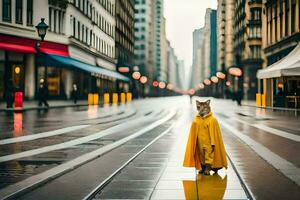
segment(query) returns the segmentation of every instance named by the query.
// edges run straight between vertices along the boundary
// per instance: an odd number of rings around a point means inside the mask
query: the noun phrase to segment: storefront
[[[38,48],[36,40],[0,34],[0,99],[3,100],[3,96],[5,92],[6,88],[13,88],[13,92],[18,91],[23,91],[25,99],[31,99],[36,98],[40,80],[43,78],[48,87],[49,99],[70,99],[73,84],[76,84],[82,98],[86,98],[88,93],[92,92],[102,94],[106,92],[110,93],[115,92],[117,79],[124,83],[130,80],[117,72],[108,70],[101,67],[85,63],[70,57],[68,50],[68,45],[61,44],[45,41],[41,42]],[[12,87],[8,87],[8,83],[12,83]]]
[[[105,93],[111,93],[115,92],[116,86],[116,79],[124,83],[129,81],[128,78],[116,72],[112,71],[96,66],[85,63],[73,58],[63,56],[47,54],[40,54],[38,57],[38,75],[37,80],[43,79],[47,80],[48,84],[49,96],[55,98],[69,98],[72,90],[72,85],[76,84],[78,88],[81,98],[86,98],[88,93],[99,93],[101,97]]]
[[[263,80],[263,92],[266,98],[267,106],[285,107],[298,108],[300,107],[300,44],[298,44],[293,51],[288,54],[288,55],[277,62],[264,69],[257,72],[257,77],[259,80]]]
[[[1,79],[0,88],[0,95],[1,100],[5,92],[6,88],[10,88],[14,91],[11,92],[20,91],[25,92],[26,78],[27,74],[26,73],[32,71],[29,69],[34,68],[34,54],[36,53],[35,44],[34,40],[16,37],[9,36],[0,34],[0,75]],[[30,90],[28,90],[29,94],[30,96]]]

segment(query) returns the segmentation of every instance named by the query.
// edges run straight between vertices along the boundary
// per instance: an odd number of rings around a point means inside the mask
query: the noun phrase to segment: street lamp
[[[238,78],[242,76],[242,71],[241,69],[236,67],[233,67],[229,69],[229,74],[233,76],[234,76],[235,84],[234,82],[234,87],[235,91],[238,91]]]
[[[41,18],[41,21],[36,27],[38,34],[41,39],[41,41],[43,41],[46,34],[47,33],[48,25],[44,22],[45,18]]]
[[[144,99],[145,96],[145,84],[147,83],[148,79],[146,76],[142,76],[140,79],[140,81],[142,84],[142,95]]]

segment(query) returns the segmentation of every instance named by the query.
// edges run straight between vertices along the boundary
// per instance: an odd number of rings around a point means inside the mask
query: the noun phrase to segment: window
[[[22,10],[23,2],[22,0],[16,0],[16,14],[15,12],[16,16],[16,23],[21,24],[22,24],[22,14],[23,8]]]
[[[77,39],[80,40],[80,26],[81,28],[80,23],[78,20],[77,25],[77,33],[78,31],[77,35]]]
[[[7,21],[10,22],[11,20],[11,0],[3,0],[2,11],[2,19],[3,21]]]
[[[289,0],[285,0],[285,10],[286,8],[285,15],[285,36],[288,36],[289,34],[289,29],[288,31],[289,27]]]
[[[257,59],[261,57],[261,47],[259,46],[252,46],[251,48],[250,46],[251,52],[251,56],[249,57]]]
[[[296,1],[294,0],[292,0],[291,13],[291,33],[294,33],[295,32],[296,20],[295,21],[296,17]]]
[[[33,0],[27,0],[27,25],[32,26],[33,24]]]
[[[73,18],[73,35],[75,38],[76,34],[76,20],[77,19]]]

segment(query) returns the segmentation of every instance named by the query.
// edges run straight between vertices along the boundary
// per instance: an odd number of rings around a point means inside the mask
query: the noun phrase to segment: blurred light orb
[[[204,82],[205,85],[211,85],[211,81],[209,79],[205,79]]]
[[[229,70],[229,74],[232,74],[230,75],[238,77],[242,76],[242,70],[239,68],[230,68]]]
[[[131,70],[127,67],[119,67],[118,70],[120,73],[127,73]]]
[[[217,77],[221,79],[225,79],[226,77],[226,75],[225,74],[221,72],[217,72],[216,75]]]
[[[218,77],[214,76],[213,77],[212,75],[211,80],[213,83],[218,83]]]
[[[134,72],[132,75],[133,79],[137,80],[140,79],[141,75],[140,72]]]
[[[188,91],[189,95],[194,95],[196,91],[194,90],[196,89],[189,89]]]
[[[173,89],[173,85],[172,84],[168,84],[167,87],[167,89],[172,90]]]
[[[153,87],[158,87],[159,86],[159,82],[158,81],[154,81],[153,83]]]
[[[200,89],[204,89],[205,85],[203,83],[199,83],[198,86]]]
[[[231,84],[231,82],[230,81],[226,81],[226,86],[228,86],[228,88]]]
[[[140,79],[140,82],[143,84],[147,83],[148,79],[146,76],[142,76]]]
[[[159,88],[162,89],[166,88],[166,83],[162,82],[159,83]]]

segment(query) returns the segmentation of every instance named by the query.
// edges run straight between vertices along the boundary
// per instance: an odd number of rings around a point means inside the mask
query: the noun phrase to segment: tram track
[[[91,152],[55,167],[40,174],[34,176],[12,185],[10,185],[0,191],[0,197],[4,199],[14,199],[14,198],[29,192],[42,185],[52,180],[85,164],[86,163],[91,161],[98,157],[99,157],[129,141],[149,131],[171,119],[176,113],[176,111],[169,111],[171,112],[162,111],[162,113],[155,112],[146,118],[150,118],[152,115],[158,119],[140,130],[124,138],[102,147],[92,152]]]

